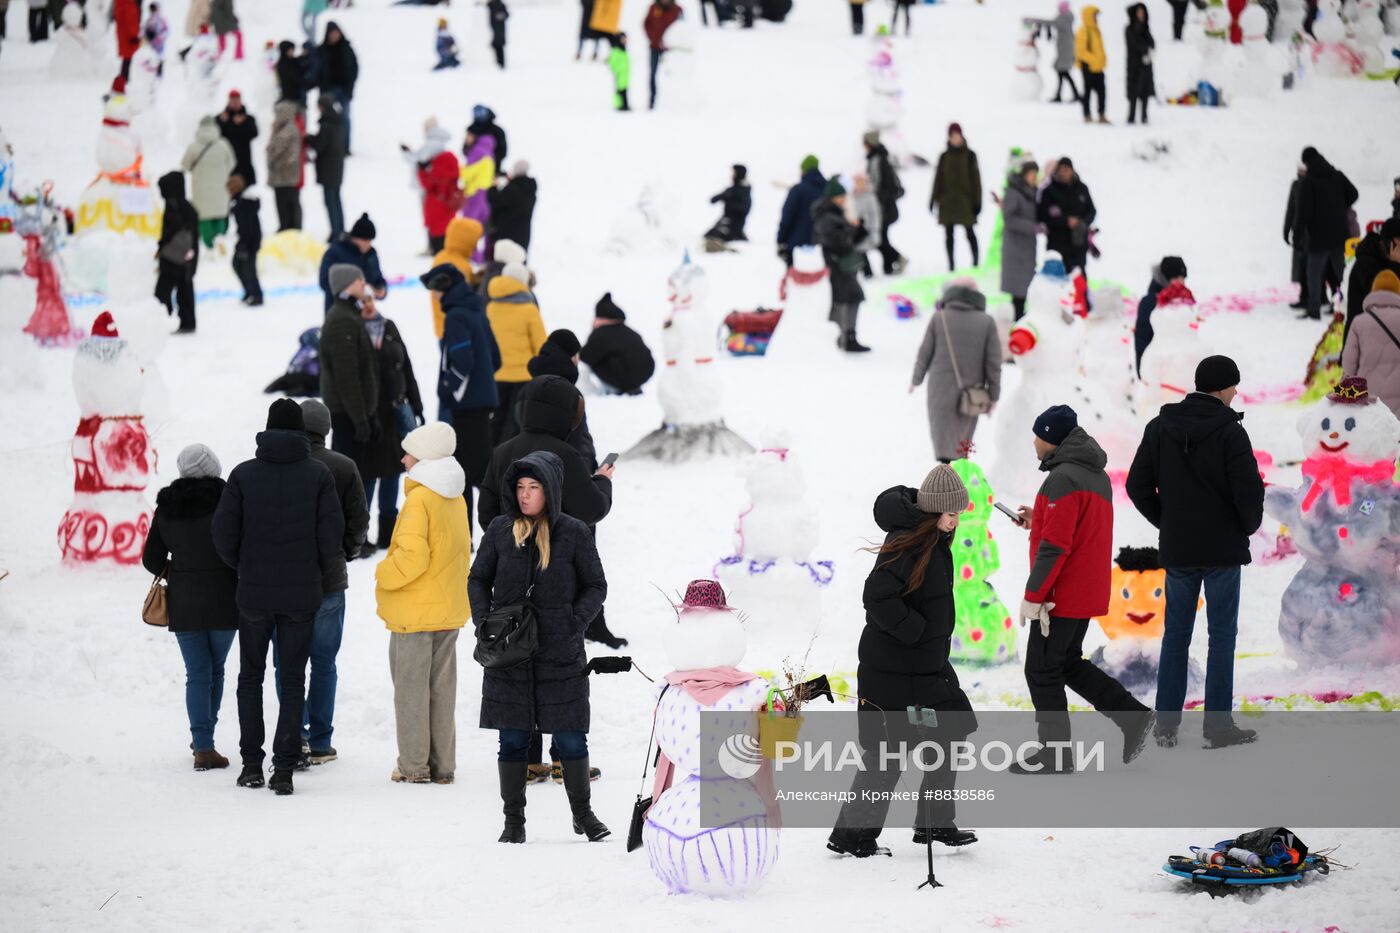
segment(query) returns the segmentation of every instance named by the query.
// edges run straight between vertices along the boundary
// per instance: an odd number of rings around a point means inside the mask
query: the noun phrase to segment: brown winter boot
[[[207,751],[197,751],[193,753],[193,770],[200,772],[215,769],[221,769],[229,767],[229,760],[212,749]]]

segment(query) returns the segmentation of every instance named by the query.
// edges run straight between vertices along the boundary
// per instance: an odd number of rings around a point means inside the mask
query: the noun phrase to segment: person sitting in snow
[[[433,71],[459,67],[460,63],[457,52],[457,44],[449,29],[449,23],[445,18],[441,18],[437,21],[436,46],[438,61],[434,67]]]
[[[710,199],[710,204],[719,203],[723,204],[723,216],[705,235],[706,240],[714,239],[721,242],[746,241],[744,226],[752,205],[751,189],[747,179],[747,167],[741,164],[737,164],[732,167],[731,185]]]
[[[639,395],[642,387],[655,373],[655,361],[651,352],[637,332],[625,324],[626,313],[615,304],[609,291],[597,302],[592,332],[580,351],[579,359],[592,370],[596,380],[607,394]]]

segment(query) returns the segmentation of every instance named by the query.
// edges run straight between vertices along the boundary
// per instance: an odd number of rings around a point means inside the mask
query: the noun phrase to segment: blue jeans
[[[323,750],[331,747],[336,692],[338,680],[336,660],[341,643],[345,616],[345,591],[340,591],[326,595],[314,618],[309,657],[310,671],[302,721],[301,737],[312,749]],[[273,651],[274,663],[278,668],[276,684],[279,703],[281,699],[280,660],[277,642],[274,637]]]
[[[1161,649],[1155,707],[1160,725],[1174,727],[1179,723],[1186,693],[1188,656],[1200,593],[1204,586],[1208,627],[1205,705],[1208,729],[1216,724],[1209,714],[1223,712],[1228,717],[1233,705],[1233,668],[1240,596],[1241,567],[1167,568],[1166,573],[1166,605],[1165,628]]]
[[[214,750],[214,735],[224,688],[224,663],[236,636],[237,630],[214,630],[208,631],[174,633],[183,657],[186,673],[185,699],[194,752]]]
[[[378,504],[381,521],[396,518],[398,511],[397,505],[399,489],[399,479],[397,475],[392,477],[385,478],[365,477],[365,493],[367,502],[374,500],[377,486],[378,490]],[[382,544],[387,547],[387,541]]]
[[[501,729],[499,733],[499,747],[498,760],[504,762],[528,762],[532,735],[531,730]],[[578,731],[561,731],[552,734],[554,747],[560,756],[559,761],[575,761],[588,757],[587,733]]]

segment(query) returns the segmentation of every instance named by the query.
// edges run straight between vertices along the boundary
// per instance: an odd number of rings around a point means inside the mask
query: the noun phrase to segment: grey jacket
[[[1057,72],[1073,72],[1075,64],[1074,20],[1072,12],[1062,12],[1057,15],[1053,22],[1056,38],[1056,51],[1055,68]]]
[[[303,132],[296,122],[298,112],[296,104],[290,101],[279,101],[274,107],[274,119],[268,139],[266,152],[268,174],[267,181],[270,187],[301,187],[303,183]]]
[[[994,401],[1000,397],[1002,350],[995,322],[985,311],[985,298],[973,288],[953,285],[947,291],[930,321],[915,360],[912,383],[917,386],[927,381],[927,401],[930,432],[937,459],[951,460],[966,456],[977,425],[977,417],[964,417],[958,412],[960,388],[954,369],[954,358],[964,386],[985,385]]]
[[[1038,223],[1035,193],[1018,172],[1013,172],[1008,178],[1002,201],[1002,212],[1004,224],[1002,263],[1000,284],[1002,291],[1014,297],[1025,298],[1036,268]]]

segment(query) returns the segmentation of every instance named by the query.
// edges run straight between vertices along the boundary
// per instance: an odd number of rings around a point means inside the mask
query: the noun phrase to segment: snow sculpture
[[[873,38],[872,53],[866,67],[869,84],[869,91],[866,107],[867,128],[878,132],[896,167],[907,163],[910,154],[898,125],[903,113],[903,94],[900,77],[894,58],[894,43],[890,36],[878,32]]]
[[[164,306],[154,298],[156,267],[148,242],[130,234],[115,238],[110,247],[110,259],[103,291],[107,298],[107,307],[121,323],[121,332],[144,372],[140,412],[158,426],[169,410],[169,392],[158,367],[158,360],[171,332],[172,320]]]
[[[1039,55],[1035,40],[1041,24],[1034,20],[1022,20],[1021,33],[1013,60],[1016,73],[1014,81],[1014,99],[1028,101],[1039,101],[1044,91],[1042,78],[1039,73]]]
[[[1017,632],[1010,614],[987,578],[1000,567],[999,550],[988,523],[994,509],[995,494],[982,469],[970,460],[960,459],[951,464],[968,490],[970,501],[967,510],[962,513],[952,541],[953,561],[955,569],[954,596],[957,613],[950,654],[953,661],[983,665],[1006,663],[1016,659]]]
[[[25,251],[23,273],[36,281],[36,298],[34,311],[22,331],[32,336],[40,346],[67,346],[83,338],[83,332],[73,324],[63,297],[57,256],[61,247],[65,221],[52,199],[52,183],[46,183],[38,192],[24,202],[14,231],[23,238]]]
[[[1369,394],[1364,378],[1344,378],[1327,397],[1308,409],[1297,422],[1304,448],[1303,484],[1297,491],[1273,485],[1266,490],[1265,513],[1287,526],[1304,563],[1283,594],[1278,630],[1290,655],[1302,663],[1400,664],[1400,487],[1395,480],[1395,461],[1400,452],[1400,422],[1387,406]]]
[[[1121,494],[1127,473],[1142,433],[1133,392],[1137,383],[1132,335],[1124,309],[1122,294],[1117,286],[1105,286],[1093,291],[1092,308],[1084,319],[1085,335],[1076,364],[1078,376],[1071,405],[1077,412],[1080,424],[1097,440],[1108,456],[1107,470],[1117,492]]]
[[[1320,75],[1330,77],[1353,77],[1361,74],[1365,66],[1363,55],[1355,43],[1348,37],[1345,23],[1342,16],[1340,0],[1322,0],[1319,4],[1319,14],[1313,25],[1313,34],[1316,40],[1312,47],[1312,59],[1316,72]]]
[[[1165,623],[1166,601],[1165,592],[1166,572],[1161,566],[1157,549],[1125,547],[1118,552],[1111,578],[1110,604],[1107,615],[1096,620],[1110,642],[1095,651],[1090,659],[1134,693],[1142,697],[1155,692]],[[1198,690],[1203,683],[1203,675],[1196,661],[1188,661],[1188,690]]]
[[[742,896],[757,889],[777,861],[780,835],[775,814],[770,814],[752,779],[725,777],[701,777],[702,765],[721,763],[738,751],[738,763],[751,767],[753,776],[763,782],[765,773],[758,754],[758,711],[764,706],[770,685],[762,677],[736,669],[747,649],[745,632],[718,583],[706,579],[690,582],[675,622],[664,634],[665,651],[673,668],[655,706],[656,740],[659,749],[652,805],[647,813],[642,833],[652,870],[673,894],[695,893],[713,896]],[[701,826],[701,796],[711,805],[720,800],[729,818],[723,825],[707,829]],[[728,723],[706,720],[706,744],[701,744],[701,713],[729,713]]]
[[[126,340],[120,337],[111,313],[104,311],[94,322],[91,335],[78,344],[73,366],[73,383],[81,414],[71,447],[75,467],[74,498],[58,529],[58,542],[65,561],[77,563],[112,562],[132,565],[140,560],[149,527],[151,509],[143,492],[155,471],[155,453],[143,423],[140,406],[144,380],[140,364]]]
[[[95,10],[89,28],[85,29],[82,24],[85,9],[77,3],[69,1],[64,6],[60,15],[61,23],[54,36],[53,53],[48,66],[48,73],[51,77],[63,79],[91,79],[102,71],[105,44],[102,31],[95,28],[98,17]]]
[[[140,137],[131,126],[132,106],[123,94],[112,94],[105,105],[103,124],[97,143],[98,176],[84,191],[75,223],[75,233],[80,235],[89,230],[104,229],[120,232],[131,230],[148,237],[159,237],[161,212],[153,191],[142,175],[142,145]]]
[[[1201,359],[1210,354],[1200,332],[1201,320],[1197,311],[1194,296],[1184,284],[1174,283],[1160,290],[1152,318],[1154,337],[1141,358],[1141,387],[1138,410],[1146,418],[1154,417],[1163,405],[1179,401],[1194,389],[1194,372]]]

